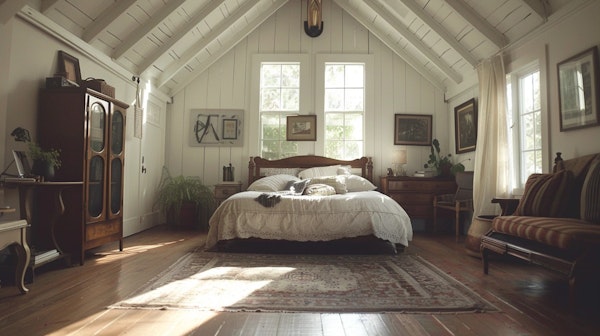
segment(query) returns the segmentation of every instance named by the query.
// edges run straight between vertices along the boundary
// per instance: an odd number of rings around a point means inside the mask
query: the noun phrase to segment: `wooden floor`
[[[106,245],[87,257],[85,265],[65,268],[54,267],[38,270],[34,282],[28,285],[30,292],[21,296],[15,287],[0,287],[0,335],[256,335],[514,335],[600,335],[600,316],[597,297],[591,298],[575,313],[567,311],[567,282],[560,276],[541,268],[513,261],[492,260],[489,276],[483,276],[479,259],[466,255],[463,245],[455,243],[453,235],[429,235],[416,233],[412,243],[405,253],[417,253],[453,276],[497,306],[502,311],[493,313],[431,314],[286,313],[226,313],[187,311],[123,310],[106,310],[107,306],[129,296],[132,292],[169,266],[188,251],[203,245],[205,234],[194,231],[183,231],[159,227],[125,238],[124,252],[119,252],[116,244]]]

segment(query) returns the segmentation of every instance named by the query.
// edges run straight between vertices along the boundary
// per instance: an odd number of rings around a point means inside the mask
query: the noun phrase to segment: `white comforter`
[[[344,238],[372,235],[396,244],[407,246],[413,235],[410,219],[402,207],[389,197],[377,191],[352,192],[327,196],[305,196],[281,195],[281,200],[273,207],[265,207],[254,199],[264,192],[247,191],[231,196],[219,206],[209,221],[209,230],[206,247],[211,248],[220,240],[227,240],[237,238],[255,238],[300,241],[326,241]]]

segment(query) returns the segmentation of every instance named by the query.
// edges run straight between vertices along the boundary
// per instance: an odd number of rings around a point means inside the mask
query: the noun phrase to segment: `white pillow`
[[[332,186],[337,194],[345,194],[347,191],[347,189],[343,179],[345,175],[340,175],[336,176],[332,176],[322,177],[311,178],[309,184],[309,185],[319,184],[323,184],[327,185]]]
[[[373,191],[378,188],[368,180],[360,176],[356,175],[343,175],[342,179],[343,177],[348,192]]]
[[[298,173],[298,176],[302,179],[306,179],[315,177],[328,176],[338,175],[338,169],[342,166],[340,165],[332,165],[334,166],[316,167],[315,167],[303,170]]]
[[[261,178],[253,182],[246,190],[253,191],[279,191],[284,190],[287,184],[291,181],[300,181],[300,178],[290,175],[283,174],[279,174]]]

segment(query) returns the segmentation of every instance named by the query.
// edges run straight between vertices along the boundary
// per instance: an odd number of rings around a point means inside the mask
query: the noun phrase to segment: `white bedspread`
[[[237,238],[255,238],[300,241],[326,241],[344,238],[372,235],[396,244],[407,246],[413,235],[410,219],[402,207],[389,197],[377,191],[352,192],[327,196],[302,196],[282,195],[280,202],[273,207],[265,207],[255,200],[263,192],[245,191],[231,196],[219,206],[209,221],[209,230],[206,247],[211,248],[220,240],[227,240]]]

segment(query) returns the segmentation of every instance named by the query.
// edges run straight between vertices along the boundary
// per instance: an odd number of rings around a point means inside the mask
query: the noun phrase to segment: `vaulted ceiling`
[[[172,95],[180,90],[290,1],[301,1],[298,25],[306,18],[306,0],[125,0],[103,1],[77,0],[0,0],[0,22],[4,23],[15,14],[61,36],[75,45],[83,45],[100,59],[115,64],[134,75],[150,80],[165,93]],[[324,8],[339,6],[431,82],[442,88],[459,85],[481,60],[487,58],[546,24],[552,15],[577,3],[594,0],[322,0]],[[328,18],[324,10],[324,22]]]

